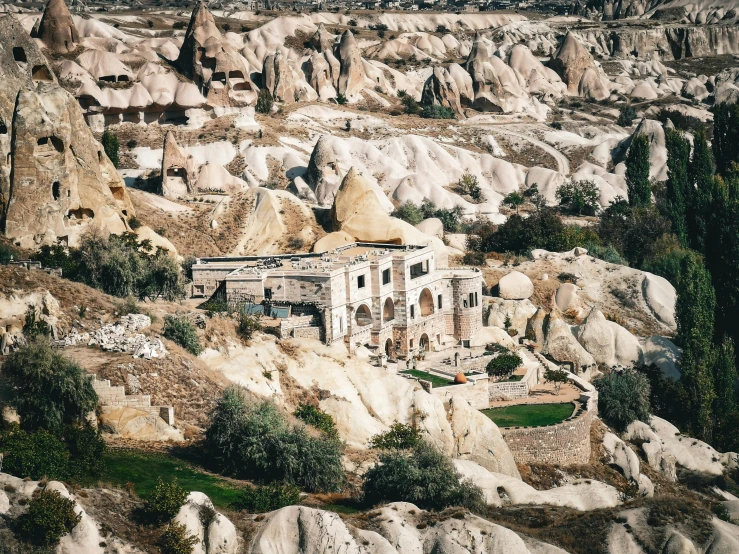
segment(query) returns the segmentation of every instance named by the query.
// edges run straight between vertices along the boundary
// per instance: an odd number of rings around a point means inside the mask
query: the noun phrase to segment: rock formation
[[[466,63],[466,68],[472,78],[474,94],[473,107],[479,111],[508,113],[516,111],[522,111],[529,100],[528,95],[521,87],[514,71],[501,59],[493,54],[494,46],[492,42],[478,34],[475,38],[473,45]]]
[[[239,550],[239,534],[233,523],[225,516],[217,512],[208,496],[200,492],[191,492],[187,497],[186,502],[175,516],[174,521],[185,526],[189,535],[196,537],[200,541],[193,547],[192,554],[236,554]],[[214,514],[211,519],[201,517],[204,512]]]
[[[501,298],[512,300],[520,300],[529,298],[534,292],[534,287],[532,282],[528,276],[518,271],[512,271],[501,278],[498,284],[499,292]]]
[[[310,86],[314,89],[320,100],[325,101],[336,97],[335,79],[334,74],[338,77],[339,69],[339,63],[330,52],[322,53],[317,51],[313,51],[306,65],[306,78]],[[328,60],[327,54],[336,65],[332,66]]]
[[[70,13],[66,5],[64,0],[50,0],[47,4],[35,34],[46,46],[50,50],[57,53],[65,53],[74,51],[77,48],[80,38]]]
[[[168,131],[164,140],[161,171],[161,194],[167,198],[176,199],[186,195],[192,191],[194,187],[197,170],[197,163],[194,158],[186,153],[178,144],[172,131]]]
[[[423,89],[421,99],[421,104],[426,105],[437,105],[446,107],[452,110],[458,119],[464,119],[465,117],[460,101],[460,93],[455,81],[451,76],[447,68],[442,66],[438,66],[433,69],[432,75],[426,80]]]
[[[341,183],[341,177],[338,164],[338,157],[334,149],[334,143],[330,135],[321,135],[316,143],[310,158],[305,178],[306,182],[314,192],[317,203],[324,206],[332,205],[337,191]]]
[[[554,312],[550,314],[548,327],[546,330],[546,338],[542,352],[558,362],[571,364],[573,373],[577,375],[595,367],[596,363],[593,357],[576,339],[567,323],[562,319],[558,313]]]
[[[323,23],[318,25],[318,28],[309,41],[309,47],[320,53],[323,53],[328,51],[332,51],[336,38],[336,36],[327,31]]]
[[[339,60],[341,69],[339,74],[337,91],[348,99],[355,96],[361,92],[365,85],[365,80],[366,76],[360,50],[352,32],[348,29],[342,35],[336,50],[336,56]]]
[[[110,232],[121,233],[127,230],[126,219],[135,214],[123,181],[85,122],[78,103],[74,98],[55,83],[41,83],[33,90],[20,90],[12,120],[13,138],[11,143],[12,177],[5,226],[5,235],[24,247],[31,248],[42,243],[63,240],[70,245],[76,245],[82,232],[94,221],[98,226]]]
[[[193,80],[212,105],[231,105],[235,103],[249,103],[256,100],[255,88],[248,75],[246,61],[222,36],[210,12],[204,3],[200,2],[194,9],[175,65],[184,75]]]
[[[567,87],[569,94],[579,95],[596,100],[601,100],[607,97],[609,93],[601,81],[599,72],[592,56],[572,32],[568,32],[554,57],[550,62],[550,66],[558,73]]]
[[[277,50],[274,54],[267,56],[264,61],[263,73],[265,89],[269,90],[275,100],[280,102],[291,103],[295,101],[296,91],[296,84],[292,69],[289,65],[288,59],[284,57],[281,50]]]

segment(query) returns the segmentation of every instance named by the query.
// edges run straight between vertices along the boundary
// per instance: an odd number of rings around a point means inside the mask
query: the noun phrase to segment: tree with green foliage
[[[675,285],[677,292],[676,310],[677,330],[677,342],[685,346],[692,334],[698,333],[708,342],[712,342],[714,331],[714,321],[716,306],[716,298],[710,274],[703,264],[703,260],[699,254],[692,252],[682,259],[679,273]]]
[[[166,523],[174,518],[185,503],[188,493],[179,484],[176,477],[168,482],[163,481],[161,477],[158,477],[157,484],[144,505],[144,513],[149,520],[156,524]]]
[[[626,160],[626,172],[625,176],[627,187],[630,207],[651,205],[651,189],[649,176],[650,164],[649,160],[650,150],[649,139],[646,134],[640,133],[634,137],[631,143]]]
[[[480,200],[482,191],[479,182],[478,178],[470,173],[465,173],[460,179],[457,184],[457,189],[463,194],[469,195],[473,200],[478,201]]]
[[[192,354],[198,356],[202,351],[202,347],[200,344],[195,327],[187,318],[167,315],[164,320],[164,326],[162,334],[165,338],[171,340],[188,351]]]
[[[566,227],[554,210],[548,207],[544,207],[525,218],[516,214],[511,215],[506,222],[495,229],[491,227],[489,232],[477,233],[473,236],[468,237],[468,249],[484,252],[509,252],[517,254],[525,254],[536,248],[541,248],[551,251],[562,251],[566,249]],[[480,231],[486,231],[482,227]]]
[[[317,406],[310,404],[301,402],[292,414],[305,423],[319,430],[328,436],[333,437],[338,437],[338,432],[333,417],[322,410]]]
[[[711,217],[713,189],[715,185],[714,180],[714,169],[712,153],[704,130],[700,129],[694,136],[692,158],[688,170],[689,190],[692,194],[687,203],[686,210],[688,236],[690,246],[699,252],[704,252],[707,239],[708,223]]]
[[[431,510],[440,510],[452,506],[461,506],[477,511],[484,509],[485,503],[481,490],[470,481],[460,481],[460,476],[451,461],[434,447],[422,440],[412,451],[392,450],[380,454],[380,462],[367,471],[364,476],[363,489],[364,501],[371,506],[388,502],[410,502],[422,509]]]
[[[266,115],[270,114],[272,110],[274,102],[271,92],[268,89],[264,88],[259,91],[255,108],[255,112]]]
[[[406,424],[396,422],[391,425],[388,431],[375,435],[370,439],[369,447],[378,449],[387,450],[410,449],[415,447],[421,440],[421,434],[414,423]]]
[[[716,170],[720,175],[725,176],[729,173],[733,163],[739,163],[739,105],[735,104],[720,103],[713,106],[713,112],[714,116],[713,125],[713,152],[716,162]]]
[[[55,435],[43,429],[31,432],[27,432],[17,427],[4,431],[0,436],[0,447],[4,453],[2,470],[6,473],[21,478],[41,479],[45,477],[56,480],[67,480],[69,470],[69,453],[63,442]]]
[[[106,129],[103,133],[101,141],[105,153],[112,163],[115,168],[119,168],[119,154],[120,146],[119,141],[116,135]]]
[[[637,116],[635,109],[630,105],[626,104],[619,108],[619,116],[617,122],[619,126],[626,127],[630,127]]]
[[[507,353],[499,354],[489,361],[486,367],[486,370],[489,376],[502,377],[506,377],[512,374],[523,362],[520,356],[516,353]],[[507,316],[507,320],[509,323],[509,319]]]
[[[336,98],[336,100],[337,104],[341,105],[345,105],[347,102],[348,101],[345,95],[341,93],[339,93]]]
[[[39,339],[11,353],[2,366],[2,372],[14,392],[9,401],[20,416],[22,428],[27,430],[44,429],[51,431],[58,430],[65,423],[76,423],[83,422],[89,413],[97,407],[98,397],[92,385],[92,377],[77,364],[51,349],[48,340]]]
[[[63,497],[59,491],[44,489],[30,500],[27,511],[18,518],[18,532],[27,541],[40,546],[49,547],[58,544],[62,537],[70,533],[82,519],[82,515],[76,513],[74,500]]]
[[[665,134],[667,157],[668,176],[665,187],[666,214],[672,223],[672,230],[682,245],[687,246],[689,242],[688,238],[687,213],[687,204],[691,196],[688,168],[690,159],[691,145],[685,136],[680,132],[668,129]]]
[[[715,362],[713,367],[714,379],[714,388],[716,394],[713,405],[713,411],[719,426],[723,416],[738,408],[737,407],[737,392],[735,388],[736,381],[738,377],[735,362],[735,353],[733,341],[728,337],[724,337],[720,344],[715,357]]]
[[[568,382],[569,378],[568,372],[562,369],[552,369],[550,368],[545,371],[544,376],[544,380],[548,383],[554,384],[555,390],[555,394],[560,395],[561,385]]]
[[[569,181],[559,186],[556,191],[556,197],[559,201],[562,208],[567,212],[576,215],[595,215],[599,210],[599,190],[593,180],[581,180],[579,181]]]
[[[448,107],[435,104],[423,105],[420,112],[421,118],[436,119],[456,119],[454,111]]]
[[[423,221],[424,217],[419,207],[411,201],[406,201],[406,202],[397,207],[391,214],[391,216],[400,219],[409,223],[412,225],[416,225]]]
[[[159,537],[158,544],[161,554],[190,554],[194,551],[194,546],[200,542],[198,538],[189,534],[188,529],[185,525],[177,522],[170,522]]]
[[[209,424],[206,431],[205,450],[221,470],[232,475],[254,479],[268,483],[275,481],[290,483],[312,492],[331,492],[339,489],[343,483],[344,475],[341,459],[342,446],[337,438],[324,435],[314,437],[307,433],[304,426],[290,426],[274,404],[267,401],[248,402],[243,389],[229,386],[224,392],[210,416]]]
[[[407,94],[400,98],[403,105],[405,113],[411,115],[415,115],[419,114],[421,110],[421,106],[414,98]]]
[[[250,513],[263,513],[273,511],[287,506],[300,504],[300,490],[295,486],[290,484],[274,482],[267,485],[248,486],[244,488],[232,507],[237,510],[244,510]]]
[[[0,242],[0,265],[6,265],[13,259],[19,259],[19,255],[15,248],[8,244]]]
[[[593,384],[598,391],[598,410],[600,415],[610,424],[619,431],[624,431],[635,420],[648,421],[650,410],[650,385],[646,376],[641,373],[631,370],[625,370],[621,372],[614,371],[595,380]]]
[[[524,197],[519,191],[514,191],[505,196],[503,200],[503,204],[508,207],[515,210],[516,214],[520,213],[519,212],[519,208],[525,201]]]

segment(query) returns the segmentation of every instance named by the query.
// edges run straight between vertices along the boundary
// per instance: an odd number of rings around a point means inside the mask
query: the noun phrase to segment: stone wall
[[[489,388],[489,400],[492,401],[504,399],[516,399],[529,397],[529,386],[527,382],[523,381],[508,381],[506,382],[502,382],[490,383]]]
[[[589,462],[591,452],[590,441],[590,429],[594,415],[594,411],[587,408],[587,400],[572,417],[560,423],[548,426],[524,428],[501,428],[500,430],[516,462],[523,464],[530,464],[534,463],[563,465],[584,464]]]
[[[139,394],[135,395],[126,395],[124,386],[111,386],[110,381],[93,379],[93,387],[97,394],[100,406],[110,406],[129,407],[144,411],[148,413],[162,418],[169,426],[174,426],[174,409],[170,406],[151,406],[151,400],[150,395]]]

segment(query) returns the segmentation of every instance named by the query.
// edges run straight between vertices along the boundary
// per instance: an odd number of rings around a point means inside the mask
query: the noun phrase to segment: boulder
[[[488,309],[488,318],[487,325],[505,330],[506,317],[510,320],[510,328],[517,330],[518,336],[524,336],[526,332],[527,321],[536,313],[537,309],[529,299],[521,300],[510,300],[499,298],[484,297],[484,304],[487,303],[484,309]]]
[[[69,11],[64,0],[49,0],[45,8],[37,29],[35,30],[34,35],[41,40],[48,49],[56,53],[66,53],[74,51],[77,47],[80,40],[79,34]]]
[[[643,348],[644,363],[647,365],[655,365],[659,367],[665,377],[671,378],[677,381],[681,376],[680,365],[681,349],[668,339],[660,336],[652,336],[645,340]]]
[[[555,303],[557,307],[561,312],[569,315],[578,316],[580,311],[581,305],[580,300],[578,295],[579,287],[571,283],[563,283],[558,288],[555,294]]]
[[[532,282],[528,276],[518,271],[512,271],[501,278],[498,284],[499,292],[500,297],[505,299],[520,300],[527,299],[534,294],[534,287]]]
[[[237,530],[231,521],[223,515],[217,512],[208,496],[200,492],[191,492],[187,497],[186,502],[180,509],[174,520],[187,528],[188,534],[196,537],[200,541],[193,546],[192,554],[234,554],[238,552],[239,542]],[[203,517],[204,513],[211,513],[213,518],[209,520]]]
[[[454,113],[457,119],[464,119],[465,117],[460,101],[460,93],[455,81],[451,76],[447,68],[440,66],[436,66],[425,83],[422,91],[421,104],[442,106],[451,109]]]
[[[615,349],[613,333],[606,319],[600,310],[593,308],[583,324],[578,327],[577,338],[579,342],[587,352],[591,354],[593,358],[597,363],[604,364],[611,364],[615,356]]]
[[[443,224],[441,220],[437,218],[429,218],[424,220],[420,223],[415,226],[418,230],[428,235],[434,236],[441,239],[444,235],[444,231]]]
[[[608,92],[600,83],[600,74],[595,64],[593,57],[572,32],[568,32],[564,38],[555,55],[550,62],[550,67],[559,74],[563,81],[567,86],[569,93],[574,95],[583,94],[600,101],[608,96]]]
[[[343,94],[348,99],[357,95],[364,89],[366,76],[361,55],[361,52],[353,34],[350,30],[346,30],[341,36],[337,49],[337,57],[340,62],[340,71],[337,90],[339,94]]]
[[[550,315],[548,328],[546,331],[546,338],[542,352],[548,355],[558,362],[572,364],[573,368],[573,373],[579,374],[596,365],[595,359],[582,347],[573,334],[569,326],[561,318],[558,314],[552,312]]]
[[[317,202],[324,207],[332,205],[341,182],[341,177],[339,167],[339,157],[334,148],[334,141],[330,135],[320,135],[312,152],[304,178],[314,192]]]
[[[684,97],[690,98],[694,98],[701,101],[708,97],[710,94],[705,85],[705,84],[695,77],[686,80],[682,88],[681,93]]]
[[[116,406],[100,406],[99,424],[105,431],[123,438],[144,441],[182,441],[183,437],[181,432],[167,424],[163,419],[145,410],[132,407]]]

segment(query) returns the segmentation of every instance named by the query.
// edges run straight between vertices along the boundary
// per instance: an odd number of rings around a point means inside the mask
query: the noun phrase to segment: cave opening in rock
[[[26,54],[24,48],[20,47],[14,47],[12,51],[14,59],[16,62],[20,62],[24,63],[28,61],[27,60]]]
[[[56,180],[52,185],[52,194],[53,198],[55,201],[59,200],[60,196],[60,183]]]

